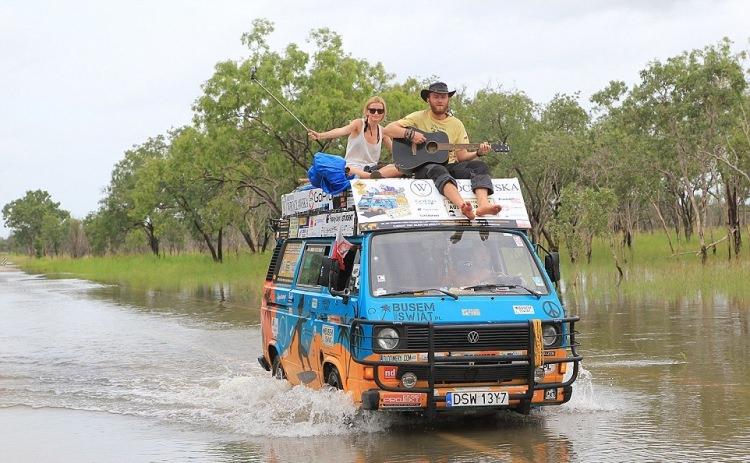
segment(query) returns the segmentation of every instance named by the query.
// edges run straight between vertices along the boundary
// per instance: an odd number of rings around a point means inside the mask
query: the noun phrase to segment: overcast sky
[[[470,92],[489,85],[525,91],[535,102],[545,103],[557,93],[579,93],[586,106],[589,96],[617,78],[633,85],[647,62],[716,43],[725,35],[735,42],[735,50],[747,50],[750,33],[750,2],[742,0],[684,1],[538,1],[440,0],[400,2],[245,0],[58,1],[4,0],[0,4],[0,208],[29,190],[44,189],[77,219],[96,209],[113,167],[127,149],[165,131],[191,122],[191,106],[218,61],[248,56],[239,39],[257,17],[270,19],[277,27],[269,42],[276,51],[293,42],[310,51],[306,41],[310,30],[326,26],[342,36],[345,50],[354,57],[380,63],[400,81],[410,76],[438,76],[452,87],[466,87]],[[0,221],[0,237],[9,234]]]

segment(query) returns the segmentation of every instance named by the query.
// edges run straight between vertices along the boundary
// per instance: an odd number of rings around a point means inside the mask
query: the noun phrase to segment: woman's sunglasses
[[[371,114],[384,114],[385,110],[386,109],[376,108],[368,108],[368,112]]]

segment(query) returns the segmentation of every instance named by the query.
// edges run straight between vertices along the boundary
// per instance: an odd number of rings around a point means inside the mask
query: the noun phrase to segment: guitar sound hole
[[[438,143],[434,141],[431,141],[427,142],[424,149],[429,153],[434,153],[438,151]]]

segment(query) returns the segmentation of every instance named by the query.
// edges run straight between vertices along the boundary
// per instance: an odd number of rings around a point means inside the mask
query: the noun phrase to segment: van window
[[[308,244],[303,255],[302,262],[297,282],[298,285],[311,286],[318,286],[318,279],[322,266],[323,260],[329,253],[330,249],[330,245],[322,244]]]
[[[279,268],[276,279],[277,282],[291,283],[294,277],[294,272],[302,250],[302,242],[296,241],[298,242],[287,242],[284,248],[283,256]]]

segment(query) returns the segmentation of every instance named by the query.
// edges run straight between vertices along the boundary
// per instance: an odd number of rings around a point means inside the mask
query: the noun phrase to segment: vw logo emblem
[[[467,339],[469,343],[474,344],[478,342],[479,338],[479,333],[476,331],[470,331],[467,335]]]

